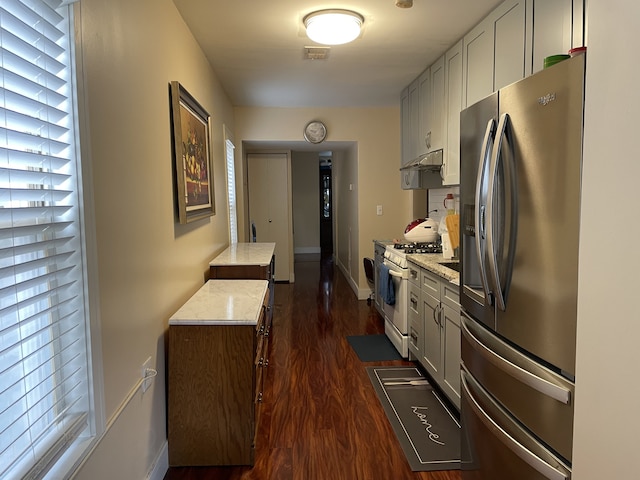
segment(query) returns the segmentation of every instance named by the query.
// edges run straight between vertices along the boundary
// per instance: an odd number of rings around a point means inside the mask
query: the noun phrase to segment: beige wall
[[[638,308],[638,273],[640,269],[640,250],[636,246],[640,231],[636,218],[639,171],[636,111],[640,110],[640,94],[638,90],[639,64],[622,45],[630,44],[640,17],[640,3],[623,0],[612,0],[607,2],[589,1],[589,11],[583,175],[582,189],[583,195],[580,249],[574,447],[573,479],[587,480],[636,478],[637,433],[640,429],[638,371],[640,328]]]
[[[355,142],[358,151],[354,156],[347,154],[346,161],[353,161],[357,172],[355,176],[357,182],[349,193],[336,191],[336,208],[347,207],[343,201],[356,206],[357,212],[354,218],[337,217],[336,233],[340,243],[337,247],[338,261],[346,268],[348,261],[347,253],[351,247],[352,258],[350,267],[352,284],[361,290],[360,296],[365,299],[370,290],[366,284],[361,257],[373,255],[373,239],[399,238],[413,215],[413,192],[401,190],[399,169],[400,159],[400,112],[398,107],[376,108],[269,108],[235,107],[236,137],[246,141],[272,141],[289,142],[302,140],[302,129],[310,119],[319,119],[325,122],[328,130],[327,149],[331,149],[331,142]],[[357,232],[349,247],[347,233],[349,228]],[[376,205],[383,205],[383,216],[376,216]]]
[[[78,474],[80,479],[143,479],[166,441],[165,373],[164,338],[169,318],[203,283],[209,260],[228,244],[223,149],[223,122],[233,130],[233,110],[214,73],[171,0],[83,0],[79,3],[90,133],[90,159],[92,163],[97,239],[100,316],[103,359],[105,409],[111,428]],[[177,79],[212,115],[216,216],[187,225],[178,225],[174,218],[168,84]],[[140,378],[142,364],[150,356],[158,374],[151,389],[143,394],[135,392],[130,402],[123,404]]]
[[[320,230],[319,169],[319,155],[315,152],[299,152],[293,151],[291,160],[292,172],[292,194],[294,238],[294,253],[320,253]]]
[[[144,479],[165,441],[164,338],[168,318],[202,283],[208,260],[227,245],[223,171],[222,122],[233,130],[239,152],[241,140],[300,140],[302,127],[310,118],[321,118],[329,126],[329,141],[357,141],[357,150],[347,151],[335,162],[337,174],[336,201],[356,206],[357,215],[344,211],[345,223],[338,226],[340,238],[356,216],[358,257],[371,253],[371,239],[399,237],[413,214],[413,192],[399,192],[399,109],[235,109],[238,121],[215,76],[170,0],[82,0],[82,29],[90,118],[90,149],[93,166],[99,269],[99,292],[105,386],[105,409],[112,426],[76,477],[82,479]],[[580,276],[574,476],[583,480],[629,477],[640,418],[635,414],[640,397],[636,383],[639,328],[635,288],[639,261],[637,249],[623,246],[638,235],[633,213],[639,176],[633,122],[621,131],[622,122],[610,121],[640,106],[635,80],[640,74],[638,67],[619,46],[628,43],[640,6],[617,0],[612,3],[589,3],[589,40]],[[177,79],[213,114],[213,150],[217,216],[188,226],[176,226],[173,215],[169,118],[167,84]],[[139,376],[140,365],[150,355],[159,374],[151,389],[123,405]],[[621,246],[607,240],[605,226],[627,225]],[[615,210],[601,198],[617,198]],[[384,216],[374,215],[377,204],[383,205]],[[357,178],[355,190],[347,190],[351,178]],[[360,265],[359,259],[352,259],[351,266]],[[367,286],[362,274],[359,284]]]
[[[337,220],[335,233],[338,264],[346,274],[354,289],[358,286],[354,284],[358,277],[360,248],[358,241],[360,227],[358,213],[360,185],[358,181],[358,146],[354,144],[346,150],[336,153],[333,163],[333,176],[335,197],[334,216]]]

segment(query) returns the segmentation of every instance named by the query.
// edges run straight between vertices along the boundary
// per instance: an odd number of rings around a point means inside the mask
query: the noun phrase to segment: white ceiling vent
[[[324,60],[328,59],[330,51],[330,47],[308,46],[304,46],[304,59],[317,60]]]

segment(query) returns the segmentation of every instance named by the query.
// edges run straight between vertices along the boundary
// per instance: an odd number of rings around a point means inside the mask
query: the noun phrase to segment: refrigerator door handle
[[[490,431],[510,450],[522,460],[546,478],[550,480],[568,480],[570,476],[559,470],[539,457],[522,445],[493,420],[483,409],[478,403],[470,390],[469,385],[468,374],[463,370],[461,373],[461,386],[469,401],[469,404],[477,417],[482,421],[489,431]]]
[[[571,391],[561,386],[539,377],[506,359],[496,353],[486,345],[472,333],[469,322],[464,315],[461,318],[461,332],[465,338],[477,353],[494,366],[520,382],[537,391],[564,404],[569,405],[571,401]]]
[[[489,279],[493,287],[493,293],[497,307],[504,311],[506,307],[506,299],[513,268],[513,262],[517,224],[517,178],[515,172],[515,162],[513,152],[513,146],[508,136],[510,118],[508,114],[504,113],[500,117],[497,129],[489,172],[489,184],[487,196],[487,239]],[[503,239],[506,237],[507,268],[503,270],[505,275],[501,280],[498,259],[498,246],[496,240],[496,235]],[[507,225],[498,224],[496,216],[496,198],[501,192],[497,192],[498,182],[504,190],[504,198],[503,213]],[[506,159],[503,153],[503,143],[506,143],[509,154]],[[498,178],[498,171],[504,172],[504,178]]]
[[[476,182],[475,211],[475,237],[477,261],[480,271],[480,275],[486,303],[492,305],[484,261],[486,249],[486,203],[487,199],[485,193],[489,170],[491,149],[495,135],[495,121],[492,117],[487,123],[486,129],[482,145],[478,171]]]

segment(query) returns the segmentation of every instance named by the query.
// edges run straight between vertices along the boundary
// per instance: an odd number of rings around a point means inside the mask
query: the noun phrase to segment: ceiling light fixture
[[[413,0],[396,0],[395,5],[400,8],[411,8],[413,5]]]
[[[353,41],[359,36],[364,19],[361,15],[353,11],[338,9],[327,9],[313,12],[304,17],[303,21],[309,38],[318,43],[328,45],[335,45],[344,44]]]

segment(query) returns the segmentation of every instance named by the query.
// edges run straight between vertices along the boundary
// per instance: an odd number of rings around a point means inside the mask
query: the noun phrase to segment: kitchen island
[[[228,279],[235,278],[271,280],[275,270],[275,258],[274,254],[276,243],[236,243],[231,245],[212,260],[209,262],[210,270],[210,278],[224,278]]]
[[[263,391],[263,371],[268,363],[267,357],[271,317],[269,313],[269,282],[265,280],[210,280],[193,295],[169,320],[168,371],[168,437],[169,465],[174,466],[238,465],[253,465],[256,434]]]

